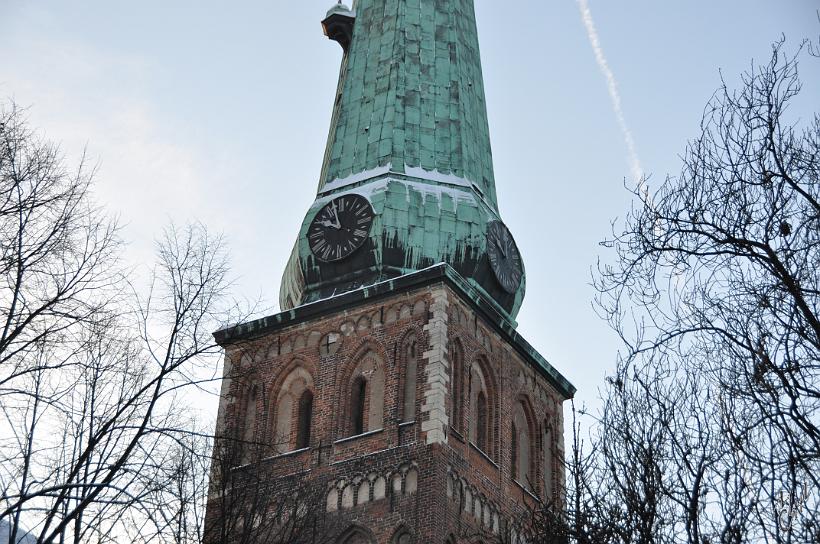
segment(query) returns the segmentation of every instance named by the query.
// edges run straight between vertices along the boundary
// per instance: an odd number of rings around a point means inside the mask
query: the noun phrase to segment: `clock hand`
[[[320,225],[326,227],[330,227],[338,230],[339,226],[338,228],[335,223],[328,220],[323,220],[319,222]]]
[[[337,210],[335,205],[335,201],[332,201],[332,209],[334,213],[335,217],[335,223],[334,228],[339,229],[341,228],[341,225]]]
[[[494,239],[494,244],[498,247],[502,254],[503,258],[507,259],[507,252],[506,250],[499,241],[498,239]]]

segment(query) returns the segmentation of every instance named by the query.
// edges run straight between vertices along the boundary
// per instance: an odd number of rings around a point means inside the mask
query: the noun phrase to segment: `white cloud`
[[[207,196],[218,183],[214,163],[218,160],[176,136],[182,131],[156,109],[146,91],[154,75],[151,63],[144,59],[100,50],[81,44],[57,40],[29,31],[24,41],[12,39],[0,44],[0,53],[7,59],[0,85],[0,97],[14,99],[20,106],[28,107],[29,122],[51,140],[59,142],[71,165],[76,164],[87,145],[89,165],[99,167],[94,190],[97,200],[119,217],[124,226],[124,236],[130,243],[127,256],[130,261],[144,263],[153,262],[153,241],[170,218],[182,223],[191,218],[199,218],[221,229],[227,221],[221,209]]]

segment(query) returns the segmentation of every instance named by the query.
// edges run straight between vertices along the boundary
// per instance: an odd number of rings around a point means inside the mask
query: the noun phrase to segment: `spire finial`
[[[342,0],[338,0],[337,4],[333,5],[327,13],[326,18],[322,21],[322,25],[324,33],[328,38],[339,43],[346,53],[352,39],[353,29],[355,18],[355,12],[342,3]]]

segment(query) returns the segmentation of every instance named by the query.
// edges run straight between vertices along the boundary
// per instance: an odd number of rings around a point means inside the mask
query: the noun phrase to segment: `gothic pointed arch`
[[[415,541],[411,532],[407,527],[401,526],[395,531],[393,536],[390,541],[390,544],[413,544]]]
[[[514,404],[512,414],[512,428],[510,449],[511,453],[511,477],[528,490],[535,490],[537,483],[536,469],[537,463],[536,448],[537,428],[531,403],[525,395],[521,395]]]
[[[270,443],[274,453],[281,453],[309,447],[313,418],[313,401],[315,393],[315,388],[312,367],[302,360],[294,359],[283,372],[273,391],[272,412],[270,436]]]
[[[380,347],[370,342],[365,342],[351,359],[342,376],[340,396],[341,412],[340,431],[342,436],[352,436],[384,428],[385,364],[385,358]]]
[[[400,421],[405,423],[415,421],[416,415],[417,382],[418,370],[418,357],[419,357],[417,336],[415,331],[411,330],[404,338],[401,344],[400,352],[401,376],[401,390]]]
[[[485,358],[479,357],[471,364],[469,378],[469,403],[470,407],[469,422],[469,439],[471,443],[489,457],[493,459],[497,458],[497,431],[498,403],[496,382],[490,366]]]
[[[375,540],[371,532],[365,528],[359,525],[353,525],[342,533],[337,540],[337,544],[375,544]]]

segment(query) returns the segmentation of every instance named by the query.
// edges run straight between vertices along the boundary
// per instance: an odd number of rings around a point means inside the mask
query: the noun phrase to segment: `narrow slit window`
[[[487,453],[487,438],[488,432],[487,425],[488,421],[487,412],[487,402],[486,397],[483,391],[478,393],[476,404],[476,417],[477,421],[476,438],[476,444],[483,452]]]
[[[351,399],[351,413],[352,435],[358,435],[364,433],[364,418],[366,402],[367,382],[363,377],[359,377],[354,381]]]
[[[402,422],[410,422],[415,420],[416,396],[417,367],[416,344],[414,339],[405,346],[405,378],[403,396]]]
[[[313,393],[309,390],[305,390],[301,396],[299,401],[298,414],[297,430],[296,449],[308,448],[310,443],[313,400]]]

